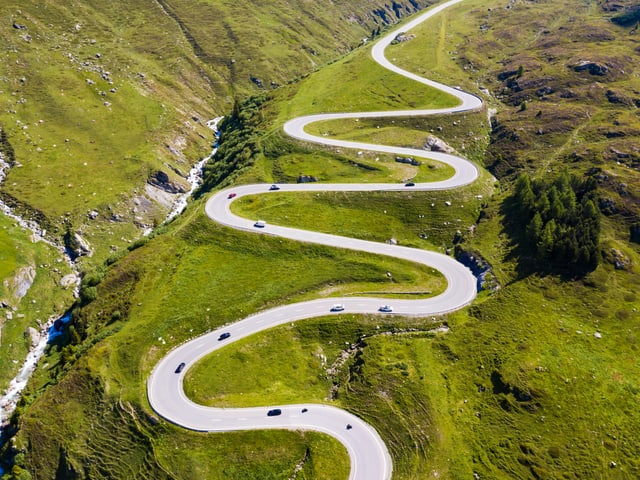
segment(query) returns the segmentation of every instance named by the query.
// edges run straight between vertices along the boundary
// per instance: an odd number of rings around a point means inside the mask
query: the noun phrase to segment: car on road
[[[345,308],[343,304],[335,304],[331,307],[330,311],[335,312],[344,311]]]
[[[230,337],[232,335],[228,332],[224,332],[218,337],[218,341],[221,341],[226,339]]]
[[[272,409],[267,412],[267,416],[271,417],[273,416],[277,416],[281,415],[282,412],[281,409]]]
[[[413,182],[409,182],[405,183],[406,188],[407,187],[411,187],[415,186],[415,183]]]
[[[274,191],[280,190],[280,186],[279,188],[276,184],[272,184],[269,189],[269,190]]]
[[[306,408],[304,408],[300,411],[303,413],[309,412],[308,411],[308,409]]]
[[[266,222],[263,220],[258,220],[254,223],[254,227],[260,228],[264,228],[266,226]]]
[[[347,431],[348,430],[352,429],[352,425],[351,424],[347,424],[346,427]]]
[[[185,366],[185,362],[181,362],[178,366],[175,371],[175,373],[179,373],[183,370]]]
[[[229,193],[227,198],[230,199],[231,199],[237,196],[237,194],[235,193]]]
[[[379,311],[385,313],[389,313],[393,312],[393,308],[390,306],[388,305],[384,305],[379,308]]]

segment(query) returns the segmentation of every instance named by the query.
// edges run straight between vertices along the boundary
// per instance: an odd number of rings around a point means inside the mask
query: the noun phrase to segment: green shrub
[[[81,305],[85,305],[90,303],[97,298],[97,288],[94,286],[85,286],[80,289],[79,294]]]

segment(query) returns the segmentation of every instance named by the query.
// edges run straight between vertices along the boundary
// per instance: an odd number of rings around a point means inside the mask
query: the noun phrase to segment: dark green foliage
[[[622,11],[620,14],[618,14],[611,18],[612,22],[618,25],[627,27],[634,25],[638,22],[640,22],[640,5],[636,5]]]
[[[263,118],[260,106],[268,99],[266,95],[259,96],[251,97],[242,103],[235,102],[232,114],[226,117],[219,126],[220,132],[220,145],[216,154],[212,160],[207,163],[204,170],[204,181],[200,193],[208,191],[225,180],[232,174],[253,165],[257,157],[262,154],[262,147],[259,139],[263,133],[260,128]]]
[[[85,305],[91,302],[97,298],[97,291],[96,287],[92,286],[83,286],[80,290],[79,294],[81,305]]]
[[[513,196],[514,206],[511,212],[515,223],[520,231],[521,237],[520,244],[535,253],[538,266],[554,265],[562,269],[567,268],[574,272],[584,272],[592,270],[598,265],[599,256],[600,213],[594,202],[596,185],[592,178],[581,180],[565,172],[555,179],[532,180],[525,174],[518,178]]]
[[[95,270],[85,275],[82,280],[82,285],[85,286],[94,287],[98,285],[103,279],[105,274],[104,270]]]

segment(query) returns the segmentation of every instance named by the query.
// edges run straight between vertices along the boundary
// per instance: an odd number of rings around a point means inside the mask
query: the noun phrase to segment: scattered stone
[[[602,338],[602,336],[600,332],[595,332],[594,335],[595,338],[600,339]]]
[[[91,210],[88,214],[89,219],[94,220],[96,219],[99,214],[100,213],[94,210],[92,212]]]
[[[252,82],[260,88],[263,88],[263,84],[262,80],[256,77],[251,76],[250,79]]]
[[[614,248],[611,248],[610,253],[612,258],[612,262],[616,270],[629,270],[632,265],[631,259],[625,255],[620,251]]]

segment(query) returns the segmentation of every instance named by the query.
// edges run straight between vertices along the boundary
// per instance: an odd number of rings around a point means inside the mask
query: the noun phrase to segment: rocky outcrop
[[[451,154],[456,150],[450,146],[438,137],[431,135],[429,135],[425,141],[424,148],[427,150],[446,153]]]
[[[65,275],[61,278],[60,282],[60,286],[64,287],[62,288],[67,288],[75,286],[78,282],[78,277],[73,273]]]
[[[79,232],[73,232],[70,230],[68,230],[64,237],[65,247],[71,258],[75,260],[77,258],[83,256],[93,256],[93,250],[88,242],[83,238]]]
[[[302,175],[298,177],[297,182],[298,183],[306,183],[317,182],[318,180],[318,178],[313,176],[307,175]]]
[[[32,327],[29,327],[25,332],[25,338],[29,339],[31,347],[32,348],[34,348],[39,342],[41,337],[40,336],[40,332],[36,329]]]
[[[26,295],[36,277],[36,269],[32,264],[18,269],[13,277],[5,279],[3,283],[5,287],[10,293],[16,304]]]
[[[599,76],[604,76],[609,72],[609,68],[605,65],[601,64],[591,61],[583,60],[571,66],[574,71],[579,72],[587,72],[592,75]]]
[[[156,171],[150,175],[147,181],[149,184],[154,186],[168,193],[173,194],[178,194],[185,193],[185,189],[180,185],[178,185],[171,181],[167,173],[160,171]]]
[[[632,263],[631,259],[626,255],[621,252],[621,251],[611,247],[609,254],[610,264],[611,262],[616,270],[630,270]]]
[[[415,34],[407,34],[403,32],[400,32],[394,39],[391,43],[392,44],[396,44],[412,40],[412,39],[416,38]]]

